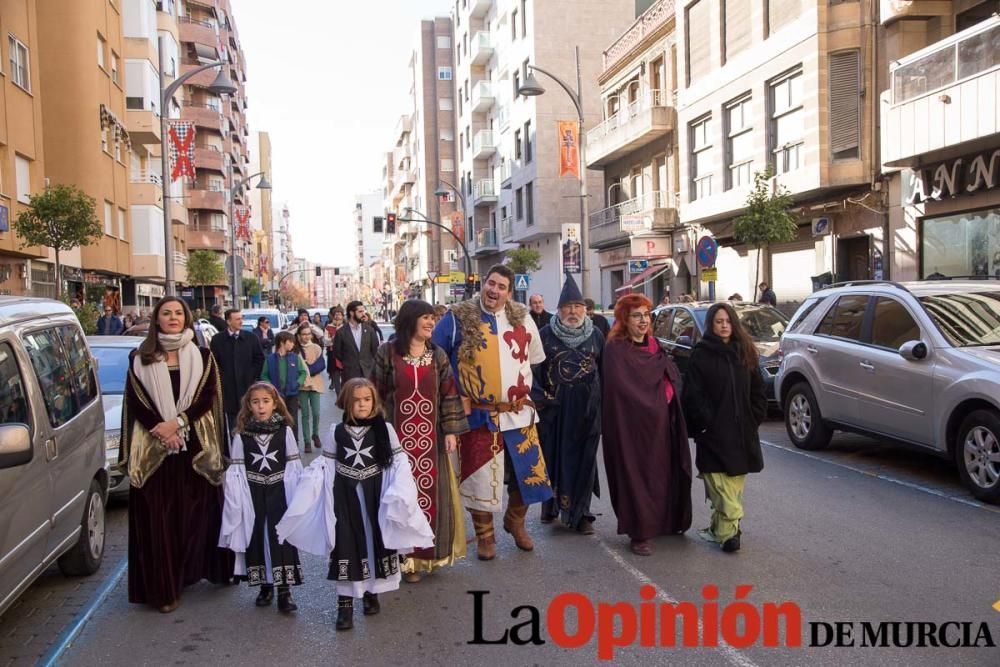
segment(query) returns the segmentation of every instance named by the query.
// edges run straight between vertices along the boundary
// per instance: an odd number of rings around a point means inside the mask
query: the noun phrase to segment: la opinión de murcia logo
[[[640,602],[596,602],[580,592],[564,592],[553,597],[545,610],[544,625],[541,611],[531,604],[513,607],[509,615],[517,622],[507,628],[487,630],[484,625],[484,611],[489,590],[468,590],[473,600],[473,638],[466,643],[474,645],[544,645],[543,628],[553,644],[565,649],[580,649],[597,639],[597,658],[612,661],[616,649],[638,645],[649,648],[714,648],[724,644],[737,649],[753,646],[799,648],[808,637],[808,647],[913,648],[967,648],[996,646],[987,622],[951,621],[939,622],[887,621],[876,622],[862,621],[809,622],[805,634],[800,606],[793,601],[769,602],[756,606],[748,600],[752,585],[736,585],[733,600],[720,607],[718,586],[710,584],[703,587],[701,603],[682,601],[674,603],[654,603],[657,593],[655,586],[645,585],[639,589]]]

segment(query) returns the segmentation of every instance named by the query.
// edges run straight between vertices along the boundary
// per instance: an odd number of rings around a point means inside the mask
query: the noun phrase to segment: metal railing
[[[513,220],[512,216],[507,216],[501,220],[501,237],[505,240],[509,240],[513,238]]]
[[[476,248],[494,248],[498,247],[496,229],[488,228],[477,231],[476,236]]]
[[[495,150],[496,146],[494,131],[489,129],[484,129],[476,132],[473,138],[473,153],[477,154],[482,150],[486,149],[491,150]]]
[[[590,215],[590,225],[591,229],[613,224],[619,224],[623,217],[652,211],[661,208],[676,208],[676,199],[673,193],[666,191],[652,191],[595,212]]]
[[[188,262],[188,255],[182,252],[175,251],[173,254],[174,260],[174,264],[180,266],[187,266]]]
[[[642,91],[636,99],[620,108],[611,116],[587,132],[587,138],[588,142],[604,137],[614,132],[644,111],[657,107],[669,107],[672,100],[672,94],[668,91],[647,89]]]
[[[148,183],[162,186],[163,182],[162,176],[158,172],[154,172],[147,169],[141,169],[137,171],[133,171],[130,175],[130,183]]]
[[[474,198],[478,200],[487,197],[497,197],[497,189],[494,180],[490,179],[481,179],[474,184],[473,193]]]
[[[189,16],[182,16],[178,18],[178,23],[185,23],[199,25],[214,30],[215,28],[212,23],[193,18]]]

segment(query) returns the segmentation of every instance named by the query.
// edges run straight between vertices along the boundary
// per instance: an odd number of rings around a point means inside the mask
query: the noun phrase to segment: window
[[[105,201],[104,204],[104,231],[106,235],[113,235],[113,212],[114,208],[111,202]]]
[[[105,50],[106,42],[104,38],[99,34],[97,36],[97,41],[96,45],[97,49],[97,63],[102,69],[106,69],[105,58]]]
[[[522,153],[521,130],[515,130],[513,138],[514,144],[514,159],[521,159]]]
[[[530,182],[525,185],[525,194],[526,204],[527,220],[526,224],[530,226],[534,224],[533,209],[533,183]]]
[[[521,0],[520,24],[521,32],[521,38],[526,37],[526,27],[527,5],[527,0]]]
[[[1000,207],[931,218],[924,218],[921,222],[921,278],[932,278],[966,276],[984,277],[989,276],[1000,278],[1000,249],[995,242],[1000,236]]]
[[[516,42],[517,36],[518,14],[518,10],[516,8],[511,11],[511,40]]]
[[[459,95],[458,100],[458,116],[461,117],[464,115],[463,106],[463,101],[461,95]]]
[[[446,158],[441,160],[441,168],[440,166],[442,172],[454,172],[454,160]]]
[[[826,314],[815,334],[860,341],[862,333],[862,326],[869,296],[863,295],[846,295],[839,298],[836,305]]]
[[[75,343],[73,334],[61,335],[59,329],[51,328],[24,336],[24,344],[43,395],[50,423],[54,427],[59,427],[71,420],[85,404],[96,398],[96,389],[90,357],[82,340],[82,334],[78,334],[80,340],[73,355],[75,363],[68,361],[63,349],[63,338]]]
[[[707,116],[692,123],[690,127],[691,145],[690,165],[691,181],[691,202],[712,195],[712,171],[711,156],[712,152],[711,133],[711,116]]]
[[[798,18],[801,12],[801,0],[766,0],[767,14],[767,29],[766,34],[769,36],[775,33]]]
[[[95,370],[93,366],[92,357],[87,348],[83,332],[76,326],[61,326],[59,332],[65,353],[68,358],[69,366],[73,380],[73,389],[76,395],[77,405],[82,408],[97,398],[97,386]]]
[[[668,326],[671,313],[671,309],[664,309],[658,313],[654,320],[653,327],[653,336],[659,338],[667,338],[669,334]]]
[[[126,238],[126,214],[124,209],[119,208],[117,212],[118,222],[118,230],[119,238],[123,240]]]
[[[452,68],[449,66],[440,66],[437,71],[438,79],[439,80],[449,81],[452,80]]]
[[[787,332],[794,332],[800,330],[803,324],[816,307],[825,301],[825,297],[821,297],[819,298],[813,298],[799,311],[795,315],[794,319],[787,328]]]
[[[450,36],[437,36],[436,41],[438,49],[450,49],[452,45],[451,38]]]
[[[515,190],[515,212],[517,220],[522,220],[524,217],[524,212],[523,189],[519,188]]]
[[[531,134],[531,124],[530,120],[525,122],[524,127],[524,158],[526,163],[531,162],[533,153],[532,149]]]
[[[102,150],[106,153],[110,153],[109,140],[109,133],[110,131],[108,127],[102,127],[101,132],[101,142]]]
[[[829,106],[830,147],[832,159],[856,159],[860,157],[861,108],[860,99],[861,89],[860,54],[858,50],[830,54],[829,67],[830,95]]]
[[[752,99],[750,94],[726,105],[726,152],[728,169],[726,175],[726,190],[749,185],[751,181],[751,176],[753,157],[751,103]]]
[[[31,92],[30,79],[29,53],[26,46],[12,35],[9,35],[9,47],[10,69],[13,82],[26,91]]]
[[[711,56],[711,40],[707,38],[711,31],[710,24],[710,0],[698,0],[686,9],[687,82],[689,85],[711,71],[712,67]]]
[[[453,98],[439,98],[439,110],[444,111],[451,111],[454,109],[453,102]]]
[[[803,166],[804,135],[805,135],[801,68],[769,84],[770,96],[769,143],[776,174],[788,173]]]
[[[117,54],[112,51],[111,54],[111,78],[114,83],[119,83],[119,58]]]
[[[513,99],[517,99],[520,95],[521,79],[520,70],[514,72],[512,77],[513,91]]]
[[[15,159],[16,182],[17,198],[18,202],[26,204],[30,203],[31,190],[30,171],[30,160],[16,154]]]
[[[439,136],[440,140],[445,141],[454,141],[454,133],[453,129],[447,128],[442,128],[439,132]]]
[[[724,45],[723,62],[727,61],[748,48],[752,42],[752,33],[751,0],[722,0],[722,25],[724,33]]]
[[[0,424],[14,424],[18,423],[30,426],[30,414],[28,406],[27,395],[13,351],[9,344],[0,344],[0,386],[3,390],[0,394]]]
[[[694,320],[691,314],[685,308],[679,308],[674,310],[674,315],[671,326],[669,339],[675,343],[682,337],[686,336],[693,342],[696,332],[696,328]]]
[[[897,350],[906,342],[920,339],[920,329],[906,308],[897,300],[885,297],[877,297],[875,305],[874,318],[872,328],[872,344],[881,347]]]

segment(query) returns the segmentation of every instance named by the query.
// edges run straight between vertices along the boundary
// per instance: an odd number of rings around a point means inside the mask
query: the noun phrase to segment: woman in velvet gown
[[[217,367],[211,353],[193,342],[193,317],[186,303],[175,297],[165,297],[155,307],[146,341],[131,355],[122,416],[122,439],[118,464],[130,476],[129,525],[129,602],[152,605],[167,614],[178,606],[182,588],[204,579],[217,583],[230,581],[233,570],[232,553],[217,546],[223,508],[222,404]]]

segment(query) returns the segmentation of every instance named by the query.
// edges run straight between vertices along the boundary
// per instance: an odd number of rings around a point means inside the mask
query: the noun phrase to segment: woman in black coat
[[[734,309],[727,303],[717,303],[708,310],[706,322],[707,332],[694,348],[684,379],[682,401],[688,426],[696,441],[696,465],[706,488],[706,495],[713,508],[711,526],[699,532],[703,538],[719,543],[727,553],[740,550],[740,520],[744,515],[742,497],[747,473],[758,473],[764,468],[758,428],[766,415],[767,404],[756,349],[750,336],[742,327]]]

